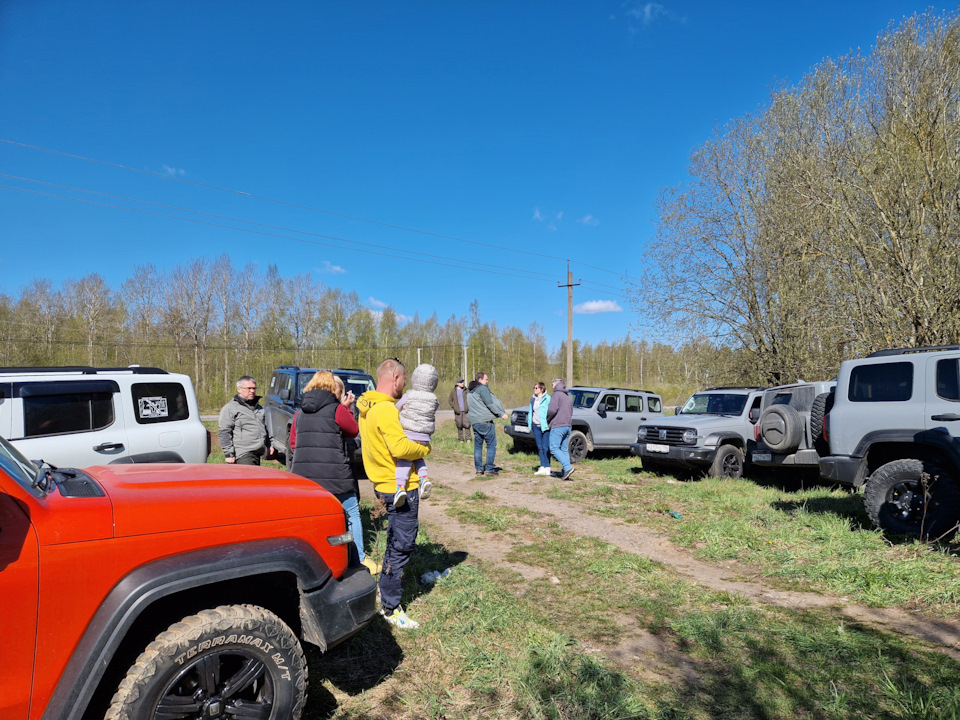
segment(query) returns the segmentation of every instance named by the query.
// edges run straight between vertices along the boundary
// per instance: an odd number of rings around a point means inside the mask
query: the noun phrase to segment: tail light
[[[760,428],[759,424],[755,424],[753,428],[753,433],[755,442],[759,442],[761,438]]]

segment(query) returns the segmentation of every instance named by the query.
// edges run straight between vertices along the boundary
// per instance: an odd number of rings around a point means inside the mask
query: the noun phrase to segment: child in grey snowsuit
[[[420,364],[411,375],[411,389],[397,403],[401,424],[408,439],[423,444],[428,443],[435,429],[435,418],[439,403],[434,391],[438,384],[438,372],[431,364]],[[425,499],[430,495],[432,484],[427,476],[427,467],[423,459],[412,461],[398,459],[396,473],[397,491],[394,497],[394,507],[402,507],[406,502],[406,486],[411,466],[415,468],[419,478],[421,499]]]

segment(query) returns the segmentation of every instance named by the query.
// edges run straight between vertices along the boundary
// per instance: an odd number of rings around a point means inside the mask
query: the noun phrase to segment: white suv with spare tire
[[[825,422],[824,441],[827,446],[818,464],[823,478],[862,489],[865,510],[875,525],[892,533],[935,538],[951,534],[960,520],[960,345],[886,350],[841,364],[833,404]]]

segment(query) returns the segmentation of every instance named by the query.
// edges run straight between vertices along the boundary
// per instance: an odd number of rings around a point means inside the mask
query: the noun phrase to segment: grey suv
[[[960,345],[880,351],[862,359],[841,363],[833,405],[825,424],[824,437],[829,450],[818,464],[823,477],[864,490],[863,500],[867,513],[876,526],[894,533],[936,538],[951,533],[960,518]]]
[[[288,469],[292,460],[289,450],[289,436],[293,415],[301,405],[304,388],[318,371],[318,368],[302,368],[298,366],[282,365],[273,372],[264,399],[265,423],[277,449],[284,453]],[[368,373],[358,369],[339,368],[331,371],[344,382],[345,390],[353,392],[358,399],[366,391],[376,389],[374,379]],[[347,449],[356,470],[362,467],[358,438],[347,441]]]
[[[600,449],[616,449],[627,450],[636,439],[637,428],[641,422],[663,415],[661,397],[647,390],[575,386],[567,389],[573,405],[572,428],[569,444],[571,462],[579,462],[590,452]],[[511,410],[510,423],[504,431],[514,439],[515,446],[523,448],[531,446],[533,439],[527,424],[528,406]]]
[[[818,470],[820,456],[825,450],[821,438],[824,417],[832,405],[835,380],[812,382],[799,382],[767,389],[763,396],[760,419],[755,428],[756,447],[751,456],[752,463],[758,467],[797,468]]]
[[[641,457],[644,469],[658,471],[668,466],[690,469],[706,470],[710,475],[738,478],[744,474],[745,459],[754,445],[754,426],[759,417],[763,388],[751,387],[716,387],[699,392],[690,397],[675,417],[665,417],[654,423],[642,423],[637,430],[637,442],[630,446],[632,453]]]

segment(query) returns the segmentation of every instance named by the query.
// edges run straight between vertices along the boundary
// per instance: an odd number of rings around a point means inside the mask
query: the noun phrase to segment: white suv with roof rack
[[[210,435],[202,424],[193,385],[189,377],[155,368],[134,366],[119,368],[99,368],[83,366],[0,368],[0,436],[6,438],[28,458],[42,460],[53,466],[85,467],[116,463],[171,462],[205,463],[210,451]]]
[[[892,533],[935,538],[952,534],[960,520],[960,345],[883,350],[860,359],[845,361],[840,366],[833,405],[824,424],[822,439],[826,447],[818,465],[822,477],[863,490],[864,508],[875,525]]]

